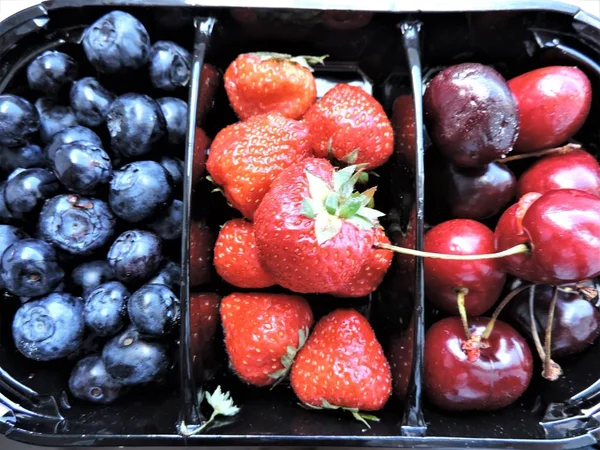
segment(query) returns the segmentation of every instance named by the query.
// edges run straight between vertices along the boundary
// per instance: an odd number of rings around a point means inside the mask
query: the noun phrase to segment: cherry
[[[478,316],[489,310],[499,297],[505,281],[505,275],[501,269],[501,265],[498,259],[483,259],[468,261],[450,261],[431,258],[425,258],[424,262],[425,274],[425,288],[427,298],[434,306],[451,314],[456,314],[460,312],[460,306],[457,302],[460,293],[464,298],[464,306],[468,315],[473,316]],[[494,253],[494,233],[483,224],[469,219],[456,219],[441,223],[426,233],[424,243],[425,251],[445,254],[474,255]]]
[[[426,394],[432,403],[441,408],[454,411],[465,410],[495,410],[505,407],[517,400],[527,388],[532,377],[533,361],[531,352],[524,338],[506,323],[496,321],[492,333],[482,343],[479,357],[474,361],[470,361],[467,354],[463,349],[465,339],[463,327],[460,320],[455,317],[449,317],[434,324],[426,333],[424,351],[424,386]],[[484,318],[476,318],[471,321],[470,330],[472,335],[482,335],[490,319]]]
[[[448,214],[453,218],[484,219],[493,216],[502,210],[515,197],[516,189],[516,177],[505,164],[495,162],[481,167],[463,168],[454,165],[440,158],[428,158],[429,166],[426,178],[429,188],[425,192],[432,192],[432,198],[435,209]]]
[[[424,97],[424,108],[426,124],[432,141],[447,159],[457,165],[469,167],[484,165],[492,162],[511,151],[516,140],[519,126],[516,102],[504,78],[496,71],[490,67],[474,63],[468,63],[448,67],[435,76],[427,87]]]
[[[600,274],[600,197],[586,192],[570,189],[551,190],[543,195],[536,193],[528,193],[521,198],[518,203],[508,208],[500,218],[495,231],[496,249],[500,251],[512,247],[517,244],[527,244],[530,248],[530,253],[513,255],[502,258],[502,265],[507,272],[522,279],[538,283],[561,284],[594,278]]]
[[[521,75],[509,81],[509,86],[517,100],[520,126],[518,139],[515,145],[515,152],[526,153],[546,148],[558,146],[575,134],[584,123],[590,110],[592,93],[590,81],[580,69],[573,67],[552,66],[531,71]]]
[[[542,194],[555,189],[575,189],[585,191],[600,196],[600,165],[592,155],[581,149],[575,149],[562,153],[549,155],[544,157],[535,163],[526,171],[522,174],[518,182],[518,192],[520,196],[530,192],[537,192]]]
[[[193,366],[195,377],[200,380],[207,379],[207,374],[211,371],[215,354],[215,336],[220,319],[219,307],[220,305],[220,297],[212,293],[190,293],[190,313],[191,351],[193,359]]]
[[[552,327],[551,353],[553,357],[559,358],[575,354],[584,350],[592,344],[600,333],[600,311],[574,287],[560,287],[558,292]],[[532,338],[532,327],[529,303],[530,290],[525,290],[517,295],[507,308],[507,317],[518,326],[519,330],[527,337]],[[545,285],[536,285],[534,293],[533,314],[539,338],[542,342],[548,322],[548,314],[553,294],[553,287]]]

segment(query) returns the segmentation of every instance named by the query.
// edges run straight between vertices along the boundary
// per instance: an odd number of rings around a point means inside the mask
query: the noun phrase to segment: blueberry
[[[156,41],[152,47],[150,53],[150,79],[154,87],[171,91],[181,87],[186,87],[189,81],[190,77],[192,59],[189,52],[175,43],[170,41]]]
[[[8,211],[15,217],[22,218],[27,214],[35,210],[41,204],[43,200],[55,194],[59,190],[60,185],[54,174],[47,170],[42,168],[32,168],[22,170],[18,169],[10,176],[4,188],[4,198]]]
[[[102,147],[102,141],[96,133],[90,129],[82,126],[77,125],[72,127],[67,128],[55,134],[50,143],[46,146],[45,151],[46,159],[50,162],[52,162],[55,154],[59,147],[65,144],[79,141],[83,141]]]
[[[169,156],[162,156],[159,161],[159,164],[170,174],[174,184],[174,188],[179,188],[183,185],[184,171],[184,163],[181,159]]]
[[[166,122],[160,107],[156,101],[146,95],[129,93],[121,96],[111,103],[106,116],[107,125],[111,138],[111,147],[125,157],[137,157],[150,152],[152,145],[164,136],[166,129]]]
[[[160,238],[155,234],[151,232],[143,230],[131,230],[125,232],[118,237],[113,244],[108,252],[107,259],[117,279],[125,283],[145,281],[153,275],[160,265],[162,261],[162,244]]]
[[[0,260],[4,253],[7,248],[15,242],[24,239],[29,238],[28,234],[13,226],[9,225],[0,225]],[[0,276],[0,289],[4,289],[4,284]]]
[[[42,92],[48,95],[56,95],[62,87],[67,85],[77,79],[79,70],[76,61],[70,56],[64,53],[56,51],[48,50],[35,58],[29,65],[27,69],[27,80],[31,89]]]
[[[17,146],[25,144],[40,128],[40,117],[36,108],[28,101],[20,97],[9,94],[0,95],[0,145],[5,146]]]
[[[7,223],[11,222],[14,218],[8,209],[5,200],[5,194],[4,196],[5,190],[6,182],[2,182],[0,185],[0,223]]]
[[[149,223],[148,227],[164,240],[168,240],[177,239],[181,237],[182,226],[183,222],[183,203],[179,200],[173,200],[172,204],[166,209],[158,214],[156,218]]]
[[[85,255],[90,254],[107,244],[113,235],[115,227],[116,219],[106,203],[98,199],[81,197],[73,194],[60,195],[46,201],[41,211],[39,218],[38,230],[41,237],[55,246],[71,254],[78,255]]]
[[[43,150],[38,145],[32,144],[26,144],[22,147],[4,148],[0,150],[0,168],[9,173],[18,168],[46,167],[46,159]]]
[[[2,257],[1,277],[7,289],[15,295],[25,297],[31,297],[44,295],[52,291],[63,279],[64,273],[58,261],[57,254],[51,245],[42,240],[26,238],[15,242],[6,249]]]
[[[131,327],[124,332],[108,341],[102,352],[102,359],[109,374],[124,385],[133,385],[147,383],[155,380],[165,373],[170,366],[166,347],[159,343],[144,340],[140,335],[139,331]]]
[[[82,141],[61,145],[54,154],[53,165],[54,172],[57,177],[67,189],[73,192],[84,195],[93,194],[103,185],[107,185],[112,176],[112,166],[111,161],[107,153],[100,147],[94,144]]]
[[[47,361],[65,357],[77,350],[82,343],[84,332],[83,309],[83,303],[80,298],[74,297],[66,293],[52,293],[42,299],[30,301],[22,305],[17,311],[14,317],[12,331],[15,344],[18,350],[26,357],[39,361]]]
[[[129,299],[127,308],[131,322],[141,333],[154,336],[162,336],[171,332],[179,323],[180,316],[179,299],[175,295],[167,286],[156,284],[146,284],[132,294]]]
[[[35,106],[39,114],[40,120],[40,137],[43,142],[46,143],[50,142],[54,135],[66,128],[74,126],[78,124],[77,120],[72,109],[68,106],[58,105],[54,104],[48,97],[38,99],[35,103]]]
[[[150,218],[169,205],[173,191],[173,182],[170,175],[159,163],[152,161],[138,161],[126,165],[114,172],[114,176],[110,183],[109,196],[109,204],[116,215],[126,221],[135,223]]]
[[[106,89],[93,77],[86,77],[76,82],[72,87],[70,93],[70,98],[71,106],[79,123],[86,126],[93,127],[99,126],[105,122],[105,118],[110,105],[115,98],[115,95]]]
[[[161,284],[166,286],[173,291],[178,290],[181,283],[181,269],[180,265],[172,261],[166,262],[155,276],[149,280],[147,284]]]
[[[167,134],[167,138],[168,142],[174,145],[180,145],[185,143],[187,124],[187,113],[188,107],[186,102],[180,99],[172,97],[164,97],[156,100],[160,106],[162,112],[166,122]]]
[[[122,384],[108,374],[100,356],[94,355],[81,359],[76,365],[72,371],[69,380],[69,388],[73,396],[81,400],[99,404],[109,404],[115,401],[121,395]]]
[[[145,65],[148,61],[150,50],[150,38],[144,26],[133,15],[120,11],[112,11],[99,19],[87,28],[83,37],[83,47],[88,60],[99,72],[108,73],[115,73],[138,69]]]
[[[81,289],[82,295],[85,299],[95,289],[106,282],[111,281],[115,279],[115,275],[107,261],[103,260],[96,260],[80,264],[72,271],[71,278],[73,284]]]
[[[110,281],[99,286],[89,294],[85,301],[84,315],[84,319],[87,326],[101,336],[113,336],[124,327],[127,314],[127,301],[130,295],[128,290],[122,283],[115,281]]]

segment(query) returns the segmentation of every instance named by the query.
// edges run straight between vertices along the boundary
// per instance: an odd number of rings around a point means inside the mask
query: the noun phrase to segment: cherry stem
[[[545,352],[542,345],[539,337],[535,315],[534,310],[535,290],[536,286],[532,284],[529,296],[529,310],[531,331],[535,346],[539,356],[542,361],[545,361]]]
[[[485,259],[496,259],[519,254],[529,253],[530,249],[527,244],[520,244],[500,252],[491,254],[468,255],[448,254],[437,253],[421,251],[413,249],[405,248],[383,243],[377,243],[373,247],[389,250],[397,253],[421,257],[447,260],[470,261],[475,261]]]
[[[461,320],[465,332],[466,340],[470,339],[471,335],[468,322],[467,314],[465,306],[465,295],[468,294],[468,289],[461,288],[457,290],[457,305]]]
[[[565,154],[570,152],[574,150],[581,149],[581,145],[577,144],[567,144],[567,145],[555,148],[548,149],[536,152],[527,153],[514,155],[496,160],[496,162],[505,163],[528,158],[545,156],[551,154]]]
[[[553,290],[553,294],[548,313],[547,323],[545,333],[545,354],[544,365],[542,375],[545,378],[551,381],[555,381],[562,374],[562,370],[559,365],[552,360],[551,357],[552,331],[555,311],[558,295],[558,288],[555,286]]]
[[[492,332],[495,324],[498,318],[502,311],[511,300],[517,295],[526,289],[530,288],[532,285],[530,284],[526,284],[515,289],[506,295],[506,296],[500,303],[497,307],[493,314],[484,331],[482,335],[482,339],[488,339]]]

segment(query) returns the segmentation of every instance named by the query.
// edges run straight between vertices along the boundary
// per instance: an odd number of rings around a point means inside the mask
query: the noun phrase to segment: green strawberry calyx
[[[272,59],[282,61],[288,61],[296,63],[305,68],[313,72],[312,66],[320,64],[324,64],[324,60],[330,55],[314,56],[304,55],[294,56],[287,54],[272,52],[255,52],[254,54],[260,57],[260,62]]]
[[[304,327],[299,330],[298,335],[299,335],[298,346],[294,347],[290,345],[287,346],[286,353],[281,357],[281,361],[283,368],[272,373],[268,374],[269,378],[276,380],[272,387],[272,388],[276,386],[285,379],[291,369],[293,363],[297,354],[306,342],[309,332],[309,327]]]
[[[366,165],[351,165],[335,172],[333,179],[333,186],[306,169],[305,173],[308,181],[309,197],[303,198],[300,214],[315,221],[315,232],[318,244],[322,244],[334,237],[341,231],[344,220],[360,228],[368,230],[379,225],[378,218],[384,216],[385,214],[372,208],[374,195],[376,191],[376,186],[361,193],[354,192],[354,186],[360,178]]]
[[[211,395],[208,391],[204,396],[201,391],[198,395],[199,404],[201,403],[205,397],[207,403],[214,409],[209,419],[200,426],[192,427],[186,426],[184,422],[181,422],[179,428],[181,434],[185,436],[191,436],[199,433],[209,426],[218,415],[227,416],[235,416],[240,410],[240,408],[234,404],[229,392],[223,392],[219,385]]]
[[[331,404],[326,400],[322,398],[321,401],[322,402],[321,406],[317,406],[305,403],[301,403],[301,407],[302,406],[309,409],[318,410],[340,410],[347,411],[351,413],[355,419],[362,423],[370,429],[371,427],[367,421],[379,422],[380,419],[376,416],[362,412],[357,408],[344,407],[336,406]]]

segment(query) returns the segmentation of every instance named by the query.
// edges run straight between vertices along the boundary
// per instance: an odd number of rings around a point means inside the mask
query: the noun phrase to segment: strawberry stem
[[[378,242],[374,247],[393,251],[397,253],[410,255],[420,257],[448,260],[469,261],[473,261],[485,259],[497,259],[513,255],[520,254],[529,253],[530,249],[528,245],[524,244],[520,244],[500,252],[491,254],[467,255],[445,254],[421,251]]]
[[[362,412],[358,408],[344,407],[333,405],[326,400],[322,398],[321,401],[322,402],[321,406],[316,406],[311,404],[305,403],[300,403],[300,407],[301,406],[308,409],[317,410],[341,410],[350,412],[354,418],[362,423],[370,429],[371,427],[367,421],[372,421],[379,422],[380,419],[376,416]]]
[[[548,149],[536,152],[514,155],[498,159],[496,162],[505,163],[535,157],[540,157],[545,156],[551,154],[565,154],[577,149],[581,149],[581,145],[577,144],[567,144],[567,145],[555,148]]]
[[[502,311],[514,297],[526,289],[530,288],[533,284],[526,284],[515,289],[508,294],[506,296],[500,303],[495,310],[482,335],[482,339],[488,339],[492,332],[495,324],[498,318]]]
[[[465,336],[467,340],[470,339],[471,335],[468,322],[467,314],[465,306],[465,297],[468,293],[468,289],[464,288],[457,289],[457,305],[462,324],[465,332]]]
[[[552,330],[553,326],[554,316],[558,295],[558,288],[555,286],[553,290],[553,294],[548,313],[547,323],[545,333],[545,355],[542,376],[550,381],[554,381],[558,379],[562,373],[560,366],[551,359]]]

